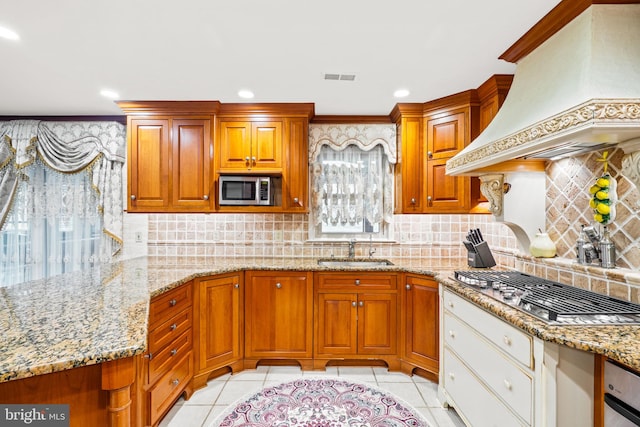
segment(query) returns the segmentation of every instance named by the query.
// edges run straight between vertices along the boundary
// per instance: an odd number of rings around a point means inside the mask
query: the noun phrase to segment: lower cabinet
[[[193,314],[193,283],[188,282],[151,300],[149,311],[149,327],[148,350],[144,357],[138,358],[137,385],[133,400],[136,407],[137,424],[155,426],[185,391],[189,396],[192,390],[189,385],[194,373],[192,324]]]
[[[425,276],[406,274],[404,284],[401,288],[401,294],[403,299],[402,312],[402,325],[401,329],[403,333],[402,351],[402,370],[409,375],[417,368],[428,372],[433,379],[437,380],[439,369],[439,299],[438,284],[433,278]]]
[[[195,316],[198,326],[195,338],[196,358],[196,374],[194,378],[194,388],[204,387],[210,375],[221,368],[226,368],[234,372],[242,369],[244,325],[244,287],[243,274],[239,273],[215,276],[208,278],[196,279],[194,284]]]
[[[315,368],[322,368],[329,360],[358,359],[377,359],[386,361],[390,369],[397,370],[399,366],[397,354],[398,326],[397,274],[364,272],[350,273],[339,273],[316,273],[316,292],[317,308],[316,312],[314,364]]]
[[[289,359],[298,361],[304,370],[312,366],[313,330],[313,276],[311,272],[285,271],[247,271],[245,275],[246,290],[245,297],[245,368],[255,367],[261,359]]]
[[[455,408],[467,425],[476,427],[493,426],[537,426],[560,427],[571,425],[580,426],[593,425],[594,419],[593,391],[594,387],[594,359],[592,354],[535,338],[486,311],[447,289],[442,289],[441,337],[442,352],[439,388],[447,403]]]

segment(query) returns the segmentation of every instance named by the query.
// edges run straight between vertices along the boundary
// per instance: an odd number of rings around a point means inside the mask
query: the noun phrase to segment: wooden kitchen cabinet
[[[234,273],[195,280],[194,309],[198,329],[195,335],[196,373],[194,377],[194,389],[204,387],[211,374],[223,368],[236,372],[243,369],[244,305],[244,283],[242,274]]]
[[[285,118],[287,140],[289,145],[287,160],[287,167],[283,174],[282,204],[283,211],[304,213],[309,211],[308,205],[309,195],[308,183],[309,175],[309,153],[308,130],[308,118]]]
[[[392,113],[393,118],[397,126],[397,142],[398,162],[395,168],[395,213],[422,213],[426,202],[423,196],[424,167],[423,146],[423,104],[411,103],[413,104],[397,104]]]
[[[135,397],[132,399],[136,408],[134,412],[138,418],[136,425],[157,425],[179,397],[184,393],[189,397],[193,391],[190,383],[194,373],[193,346],[193,283],[189,282],[150,300],[149,312],[149,327],[148,350],[144,357],[138,358],[137,375]]]
[[[245,368],[254,368],[261,359],[286,359],[298,361],[303,369],[309,369],[312,363],[313,325],[313,277],[311,272],[259,271],[247,271],[245,275]]]
[[[220,121],[219,149],[220,161],[218,171],[222,173],[243,173],[256,172],[272,174],[277,173],[282,173],[283,167],[283,126],[282,121],[244,121],[238,118],[225,118]]]
[[[128,204],[127,208],[129,212],[210,212],[213,208],[213,182],[212,157],[213,153],[212,118],[219,102],[196,102],[192,103],[166,101],[164,102],[121,102],[117,104],[127,113],[128,157]]]
[[[397,358],[398,326],[397,280],[396,274],[367,272],[347,273],[316,273],[315,280],[317,306],[315,328],[314,368],[323,368],[330,360],[361,359],[376,359],[385,361],[391,370],[396,370],[399,365]]]
[[[479,101],[475,89],[430,102],[425,104],[424,133],[427,150],[425,162],[426,177],[425,181],[426,193],[426,201],[424,213],[465,213],[471,209],[471,181],[469,177],[450,176],[446,175],[446,161],[458,153],[478,135],[478,122]]]
[[[403,299],[401,332],[402,336],[402,371],[410,375],[416,368],[427,373],[430,378],[437,381],[439,370],[439,303],[438,284],[433,278],[406,274],[401,293]]]

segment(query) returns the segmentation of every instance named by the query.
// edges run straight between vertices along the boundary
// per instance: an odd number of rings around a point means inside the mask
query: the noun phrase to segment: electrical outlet
[[[138,243],[142,243],[143,241],[143,236],[142,232],[136,232],[135,235],[135,242]]]

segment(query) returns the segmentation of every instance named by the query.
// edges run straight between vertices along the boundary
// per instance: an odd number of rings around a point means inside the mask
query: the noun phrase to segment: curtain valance
[[[119,250],[122,244],[123,199],[122,178],[126,147],[126,129],[122,124],[115,122],[59,122],[31,120],[16,120],[0,123],[0,229],[10,211],[19,179],[29,180],[28,167],[38,158],[49,167],[61,173],[76,173],[84,171],[89,174],[92,186],[99,196],[98,208],[103,214],[105,236],[117,242],[115,250]]]

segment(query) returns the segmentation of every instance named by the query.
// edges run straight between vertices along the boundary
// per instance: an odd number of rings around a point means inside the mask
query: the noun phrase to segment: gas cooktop
[[[509,271],[454,271],[454,278],[459,282],[495,299],[528,313],[550,324],[559,325],[602,325],[625,324],[640,324],[640,305],[619,299],[519,272]]]

